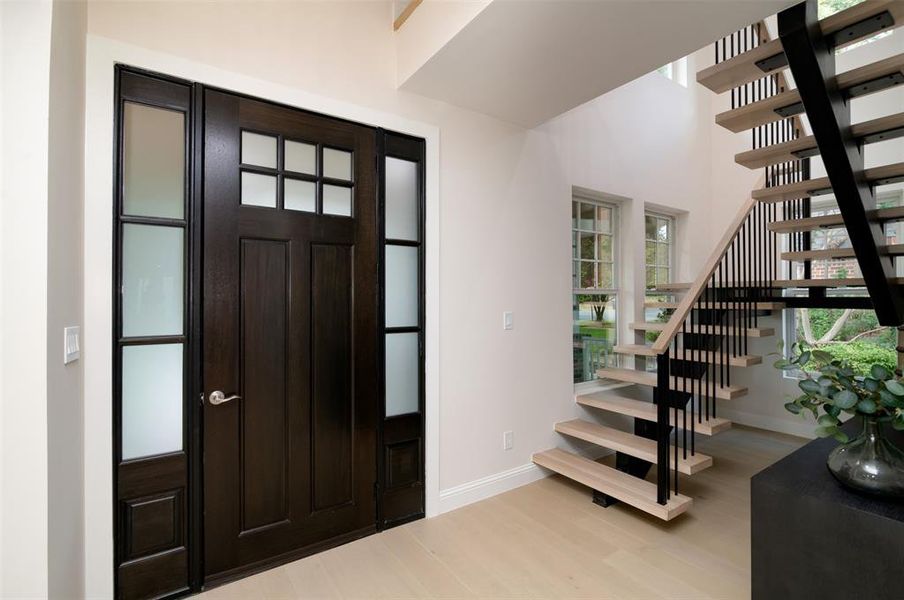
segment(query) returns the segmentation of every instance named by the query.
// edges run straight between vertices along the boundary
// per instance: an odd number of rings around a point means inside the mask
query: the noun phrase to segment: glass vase
[[[859,492],[888,499],[904,499],[904,453],[885,437],[883,429],[885,424],[873,417],[862,416],[862,430],[859,436],[852,440],[835,448],[829,455],[827,465],[834,477],[844,486]]]

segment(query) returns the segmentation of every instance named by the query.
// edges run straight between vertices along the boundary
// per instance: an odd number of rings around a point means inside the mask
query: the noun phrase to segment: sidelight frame
[[[114,67],[114,114],[112,233],[113,314],[112,319],[112,463],[113,481],[112,494],[114,543],[113,548],[113,574],[114,592],[117,598],[124,596],[120,567],[127,563],[124,546],[126,529],[120,492],[123,485],[119,472],[123,465],[146,465],[153,461],[164,461],[185,454],[185,486],[178,494],[184,497],[182,513],[174,516],[182,535],[182,542],[187,554],[187,584],[164,594],[161,598],[178,597],[199,589],[196,575],[201,573],[202,553],[199,547],[201,524],[200,470],[202,462],[200,447],[200,404],[191,401],[200,391],[200,373],[196,368],[199,362],[200,305],[196,300],[199,296],[200,270],[193,268],[200,244],[197,222],[199,179],[196,172],[200,150],[197,135],[198,85],[186,80],[116,63]],[[122,359],[124,347],[141,345],[176,344],[182,344],[182,447],[179,451],[122,460]],[[177,335],[123,337],[123,313],[122,298],[124,229],[129,224],[178,228],[182,230],[183,250],[182,333]],[[124,214],[124,109],[126,102],[183,113],[184,155],[183,218],[151,217]],[[154,86],[171,89],[182,88],[187,97],[184,102],[173,102],[166,90],[153,91]],[[145,83],[147,87],[130,92],[124,91],[123,78],[134,78]]]
[[[186,456],[185,510],[181,520],[188,559],[187,585],[158,598],[175,598],[204,590],[203,511],[203,379],[202,375],[203,175],[204,92],[224,89],[114,61],[113,104],[112,231],[112,443],[113,590],[117,598],[122,596],[118,569],[123,539],[119,493],[119,473],[121,449],[122,349],[125,345],[181,342],[183,349],[183,452]],[[123,99],[121,79],[125,75],[134,75],[188,88],[188,102],[184,109],[185,175],[182,219],[142,217],[123,214]],[[418,324],[416,328],[390,328],[396,330],[412,329],[419,333],[419,359],[418,412],[399,417],[417,415],[419,432],[419,484],[420,509],[384,522],[384,423],[398,417],[385,417],[385,394],[380,394],[375,482],[376,529],[381,530],[424,517],[426,513],[427,457],[426,453],[427,413],[426,333],[427,329],[426,279],[427,241],[426,237],[427,139],[374,128],[377,133],[376,153],[379,296],[377,300],[378,321],[378,377],[380,389],[384,390],[385,294],[384,267],[385,233],[384,218],[385,164],[387,143],[392,157],[413,160],[392,150],[402,144],[416,149],[418,167],[418,243],[401,245],[418,245]],[[183,231],[183,328],[182,335],[136,338],[124,342],[122,336],[122,232],[125,223],[182,227]],[[236,95],[266,102],[341,122],[362,123],[246,94],[231,92]],[[304,180],[309,178],[293,171],[286,176]],[[133,460],[170,457],[173,453],[139,458]],[[278,185],[278,208],[282,207],[282,186]],[[354,175],[352,182],[327,180],[343,186],[354,185]],[[139,102],[151,106],[172,110],[171,106]],[[318,188],[317,209],[322,203]],[[322,160],[318,151],[318,175]]]
[[[377,179],[379,279],[378,324],[380,339],[377,345],[380,365],[378,372],[381,406],[378,434],[377,486],[375,490],[377,501],[377,523],[380,531],[425,517],[426,507],[426,223],[426,150],[424,139],[379,129],[377,137]],[[418,249],[417,325],[386,327],[385,251],[387,246],[413,247]],[[418,333],[418,411],[388,416],[386,392],[386,339],[390,334]],[[389,157],[417,163],[417,241],[386,238],[386,161]],[[417,445],[418,479],[398,486],[390,486],[389,453],[392,448],[413,443]]]

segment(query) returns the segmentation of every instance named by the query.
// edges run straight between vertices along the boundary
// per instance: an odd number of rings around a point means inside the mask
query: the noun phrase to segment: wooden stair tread
[[[758,189],[752,192],[752,197],[759,202],[779,202],[809,197],[831,189],[831,183],[828,177],[823,177],[815,179],[806,180],[789,184]],[[904,178],[904,162],[866,169],[864,175],[867,180],[873,184],[891,179]]]
[[[781,69],[765,71],[759,68],[755,63],[785,53],[779,39],[767,41],[743,53],[699,71],[696,77],[698,83],[717,93],[722,93],[744,84],[754,81],[763,77],[767,74]]]
[[[597,377],[604,378],[651,387],[657,387],[657,374],[630,369],[612,368],[602,368],[597,371]],[[747,388],[734,385],[730,386],[719,386],[715,388],[715,398],[730,400],[747,394]],[[685,378],[679,377],[669,377],[671,390],[683,391]],[[687,380],[687,388],[690,389],[692,380]]]
[[[666,521],[670,520],[687,511],[693,502],[691,498],[678,494],[672,494],[666,504],[661,505],[656,502],[656,485],[608,466],[557,448],[533,454],[532,460],[536,464],[556,472],[570,479],[613,497],[629,505]]]
[[[772,73],[785,69],[785,65],[765,70],[761,69],[755,64],[761,60],[784,54],[780,39],[765,42],[741,54],[698,72],[696,81],[714,92],[721,93],[744,84],[752,82]],[[895,28],[904,25],[904,4],[898,0],[883,0],[859,4],[821,20],[819,25],[825,36],[888,10],[892,15]],[[839,44],[838,47],[852,43],[864,36],[850,38]]]
[[[695,333],[712,334],[714,335],[732,332],[734,328],[729,326],[707,325],[694,325],[687,328],[688,333]],[[641,331],[663,331],[668,323],[654,322],[633,322],[628,324],[630,329]],[[749,337],[768,337],[774,335],[774,328],[753,327],[749,327],[745,329]]]
[[[833,249],[786,252],[781,253],[781,260],[794,261],[825,260],[857,257],[853,248],[835,248]],[[892,244],[894,245],[882,246],[879,249],[881,254],[888,256],[899,256],[904,255],[904,244]]]
[[[800,103],[801,99],[797,89],[790,89],[768,98],[720,113],[715,118],[715,122],[729,130],[737,133],[776,121],[786,117],[777,113],[776,110]],[[836,76],[836,83],[841,90],[845,91],[878,78],[904,72],[904,53],[902,53],[876,62],[841,73]]]
[[[798,159],[795,153],[806,152],[812,155],[818,155],[818,146],[813,135],[809,135],[779,144],[775,144],[737,154],[734,159],[736,163],[751,169],[756,169],[791,161]],[[892,137],[885,138],[879,137],[883,134],[904,128],[904,112],[891,115],[852,125],[851,131],[854,138],[860,139],[869,138],[876,143]]]
[[[787,304],[780,302],[758,302],[754,303],[749,303],[743,307],[748,308],[751,306],[757,310],[781,310],[785,308]],[[730,301],[723,302],[702,302],[699,306],[705,309],[716,309],[733,310],[740,309],[735,304]],[[676,309],[680,304],[676,302],[659,302],[651,301],[644,303],[645,308],[655,309],[658,308],[668,310]],[[694,303],[694,308],[698,308],[698,304]]]
[[[690,350],[686,351],[680,351],[671,358],[685,360],[685,354],[688,361],[707,362],[709,363],[714,362],[719,358],[719,353],[709,351]],[[627,345],[616,345],[612,350],[617,354],[652,356],[656,356],[656,354],[650,346],[637,344]],[[755,355],[748,355],[730,356],[730,353],[726,353],[726,357],[730,366],[745,367],[756,365],[762,363],[762,357]]]
[[[655,440],[644,438],[624,431],[580,419],[575,419],[567,421],[556,423],[555,430],[560,433],[629,455],[654,464],[657,462],[657,444]],[[713,462],[711,457],[698,453],[693,454],[689,453],[686,458],[680,455],[678,459],[678,471],[683,474],[692,475],[711,466]],[[670,467],[675,467],[673,462]]]
[[[641,344],[624,344],[614,346],[613,351],[618,354],[638,355],[647,356],[657,356],[657,353],[649,346]]]
[[[591,394],[577,395],[576,402],[580,405],[623,415],[652,422],[657,422],[657,408],[655,404],[602,392],[598,392]],[[710,436],[715,435],[731,427],[731,420],[715,417],[697,420],[695,416],[693,430],[698,434]],[[674,427],[682,428],[684,424],[683,415],[680,411],[676,423],[674,411],[669,411],[670,423]],[[691,418],[688,414],[688,423]]]
[[[648,293],[683,291],[688,290],[692,286],[692,282],[669,282],[671,283],[660,284],[653,288],[647,290]]]
[[[775,287],[790,288],[821,287],[833,288],[840,287],[864,287],[864,278],[827,279],[806,279],[784,280],[776,280],[774,283]],[[900,277],[896,278],[892,278],[891,281],[894,285],[904,285],[904,278]]]
[[[845,226],[841,213],[821,216],[777,221],[768,224],[769,230],[779,233],[788,233],[810,231],[825,228],[837,228]],[[904,207],[894,207],[874,210],[869,219],[885,222],[890,221],[904,220]]]

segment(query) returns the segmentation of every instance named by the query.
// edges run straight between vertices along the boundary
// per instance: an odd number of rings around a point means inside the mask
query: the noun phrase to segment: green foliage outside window
[[[818,16],[821,19],[851,7],[862,2],[864,0],[819,0],[818,5]]]
[[[817,348],[831,356],[833,360],[841,360],[849,364],[857,375],[866,375],[872,366],[877,364],[894,371],[897,362],[896,345],[896,333],[894,328],[880,326],[874,312],[870,310],[836,309],[798,309],[797,314],[797,340],[813,348]],[[813,367],[819,368],[825,366],[815,361]]]

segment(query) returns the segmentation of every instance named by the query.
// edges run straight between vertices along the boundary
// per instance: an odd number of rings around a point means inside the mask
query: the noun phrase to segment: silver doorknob
[[[210,404],[214,405],[218,405],[234,400],[242,399],[237,395],[233,395],[226,397],[222,391],[217,390],[211,393],[208,399]]]

